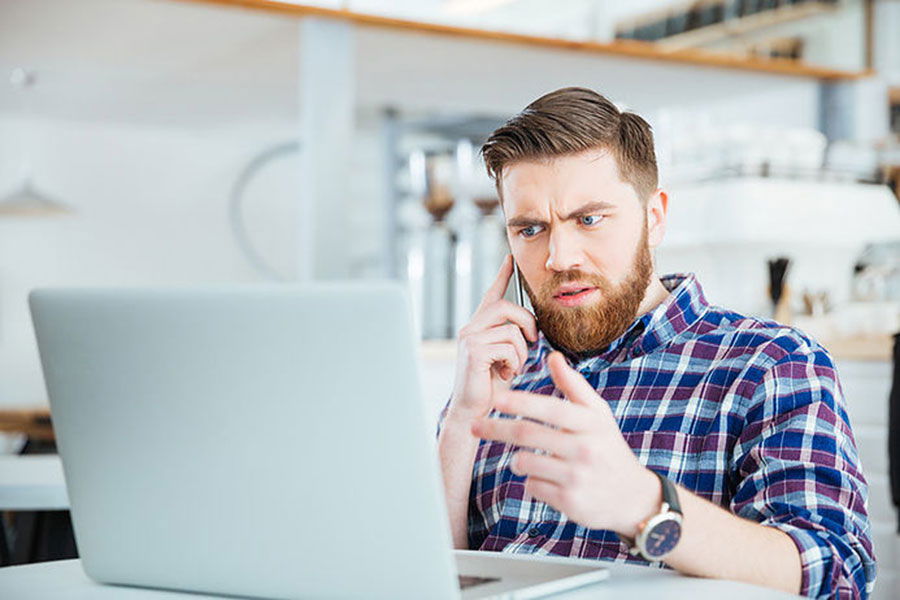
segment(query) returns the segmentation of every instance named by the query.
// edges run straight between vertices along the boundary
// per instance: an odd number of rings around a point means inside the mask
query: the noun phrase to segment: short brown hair
[[[658,173],[651,128],[644,119],[633,113],[620,111],[610,100],[590,89],[575,87],[568,87],[551,92],[537,99],[491,134],[480,150],[489,176],[493,177],[499,193],[504,168],[518,161],[552,158],[594,149],[607,149],[616,160],[621,179],[633,187],[642,202],[646,202],[658,185]]]

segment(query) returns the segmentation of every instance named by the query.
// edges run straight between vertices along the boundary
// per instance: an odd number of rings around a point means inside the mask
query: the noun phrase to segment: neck
[[[637,317],[641,316],[652,311],[664,301],[668,296],[670,292],[663,286],[657,274],[654,272],[651,278],[651,281],[647,289],[643,299],[639,307]]]

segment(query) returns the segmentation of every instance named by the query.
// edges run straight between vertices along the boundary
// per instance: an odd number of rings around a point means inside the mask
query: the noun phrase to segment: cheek
[[[602,274],[612,283],[619,283],[625,280],[633,268],[636,248],[638,239],[619,230],[606,232],[602,235],[595,235],[590,241],[588,255],[593,267]]]
[[[549,275],[546,269],[547,255],[547,246],[541,239],[528,242],[513,239],[509,242],[513,257],[519,268],[521,274],[533,290],[537,291]]]

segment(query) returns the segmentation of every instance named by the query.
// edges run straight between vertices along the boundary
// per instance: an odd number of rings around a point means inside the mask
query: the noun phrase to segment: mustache
[[[586,273],[577,269],[556,272],[540,287],[540,297],[547,298],[552,297],[559,286],[563,284],[577,281],[586,283],[603,291],[608,290],[610,284],[605,278],[599,275]]]

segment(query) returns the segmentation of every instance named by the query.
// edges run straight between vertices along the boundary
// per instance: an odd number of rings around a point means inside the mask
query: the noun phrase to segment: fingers
[[[525,481],[524,489],[526,493],[536,499],[554,507],[561,512],[565,512],[563,500],[563,488],[555,483],[533,477],[528,477]]]
[[[503,298],[513,272],[513,263],[511,255],[507,254],[502,263],[496,278],[487,291],[480,306],[485,306]]]
[[[482,330],[509,322],[513,323],[519,327],[527,339],[532,342],[537,341],[538,337],[537,323],[534,316],[526,309],[505,300],[498,300],[492,304],[483,307],[477,311],[468,325],[463,329]]]
[[[512,344],[500,342],[484,346],[485,356],[482,363],[488,370],[493,369],[499,374],[502,379],[507,380],[511,380],[519,370],[522,363],[519,362],[519,356],[515,348]]]
[[[560,485],[570,485],[574,483],[573,468],[563,460],[552,456],[540,455],[527,451],[518,451],[512,456],[510,467],[513,473],[520,476],[533,477]]]
[[[500,418],[489,418],[485,417],[475,421],[472,427],[472,434],[483,439],[498,441],[517,446],[539,450],[543,450],[562,458],[577,458],[578,451],[574,437],[569,433],[561,432],[531,421]]]
[[[595,419],[595,412],[584,406],[562,401],[556,397],[519,391],[510,391],[502,394],[495,398],[494,406],[503,413],[525,417],[562,429],[574,432],[583,432],[589,430]]]
[[[547,358],[551,376],[556,385],[572,403],[583,406],[596,407],[600,398],[597,392],[578,371],[569,366],[561,352],[554,352]]]
[[[514,367],[517,371],[526,363],[528,355],[528,350],[526,342],[519,327],[513,324],[509,324],[493,327],[480,333],[472,335],[473,343],[477,345],[485,345],[493,343],[505,343],[512,344],[518,357],[518,363]]]
[[[537,341],[538,337],[537,324],[534,315],[524,308],[503,299],[507,287],[513,272],[513,261],[511,255],[507,255],[502,264],[496,279],[486,293],[482,301],[471,320],[460,332],[460,336],[464,336],[468,332],[477,332],[510,322],[518,326],[526,339],[532,342]]]

